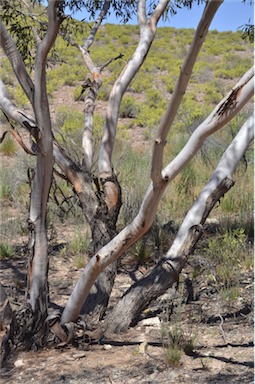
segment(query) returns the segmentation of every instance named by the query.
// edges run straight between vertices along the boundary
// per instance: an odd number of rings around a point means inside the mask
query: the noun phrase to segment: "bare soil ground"
[[[186,304],[187,292],[181,288],[181,302],[173,305],[165,299],[157,300],[143,316],[151,320],[152,324],[146,325],[141,321],[126,333],[117,335],[106,335],[101,341],[75,348],[74,346],[58,346],[36,351],[14,351],[7,368],[1,370],[1,384],[7,383],[12,384],[22,383],[55,384],[65,383],[72,384],[122,384],[143,383],[149,384],[166,383],[218,383],[253,383],[253,325],[252,320],[253,274],[247,272],[242,274],[239,299],[222,307],[217,291],[211,286],[206,287],[202,279],[192,282],[197,299]],[[74,268],[74,259],[67,254],[63,255],[59,247],[52,247],[49,276],[51,304],[64,305],[81,271]],[[12,305],[17,308],[20,295],[25,292],[26,257],[24,252],[25,248],[19,247],[14,259],[1,261],[1,279],[11,299]],[[190,357],[183,352],[178,367],[170,366],[165,357],[162,342],[162,325],[178,324],[186,335],[194,334],[194,352]],[[110,307],[114,304],[132,282],[146,272],[146,266],[136,270],[124,260],[116,280],[111,300]],[[196,260],[194,255],[182,274],[186,277]],[[166,307],[171,308],[170,322],[166,322]],[[144,343],[148,343],[147,347],[143,348]]]

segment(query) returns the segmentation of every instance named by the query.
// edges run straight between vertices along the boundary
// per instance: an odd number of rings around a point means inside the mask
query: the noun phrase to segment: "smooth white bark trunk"
[[[138,11],[137,12],[140,31],[140,38],[139,43],[132,57],[129,61],[116,81],[111,91],[106,114],[106,120],[101,144],[99,154],[99,174],[100,178],[104,179],[111,176],[113,173],[112,160],[112,156],[116,135],[116,130],[120,104],[123,96],[128,86],[143,63],[154,39],[156,32],[157,23],[167,6],[168,1],[164,0],[161,0],[155,9],[150,19],[147,19],[146,12],[146,5],[144,0],[137,2]]]
[[[183,168],[194,155],[207,137],[225,124],[238,113],[241,107],[245,105],[253,95],[253,70],[249,70],[227,96],[218,105],[210,116],[206,119],[208,127],[203,122],[194,132],[186,145],[190,148],[186,156],[183,152],[176,163],[175,158],[162,172],[162,176],[161,183],[158,183],[156,188],[152,182],[147,190],[138,214],[131,224],[125,228],[110,242],[104,247],[93,257],[84,270],[67,303],[63,312],[61,320],[62,323],[75,320],[78,316],[83,303],[85,300],[93,283],[101,271],[109,264],[117,259],[149,229],[155,217],[159,201],[170,182]]]
[[[252,115],[241,128],[223,155],[211,178],[203,190],[186,216],[171,247],[167,253],[165,258],[174,258],[178,253],[188,234],[190,228],[195,225],[203,224],[206,218],[204,216],[206,212],[206,207],[208,199],[219,186],[225,178],[231,179],[234,172],[239,162],[242,158],[246,150],[254,138],[254,116]]]
[[[237,166],[254,137],[254,119],[252,115],[242,127],[223,155],[211,178],[205,186],[190,210],[187,213],[172,245],[166,254],[150,272],[144,277],[131,286],[116,305],[106,319],[105,326],[106,330],[112,332],[119,332],[127,330],[130,325],[135,324],[138,320],[143,310],[147,308],[153,300],[160,296],[178,280],[180,273],[202,232],[204,222],[217,202],[234,184],[232,177]]]

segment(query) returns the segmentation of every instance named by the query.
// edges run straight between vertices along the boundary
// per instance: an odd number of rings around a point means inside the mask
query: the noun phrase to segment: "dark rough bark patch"
[[[111,332],[122,332],[127,330],[129,326],[135,325],[139,319],[141,313],[148,307],[151,302],[161,295],[177,281],[182,268],[185,263],[188,256],[198,239],[202,233],[202,226],[195,226],[190,229],[189,235],[180,251],[179,257],[171,259],[163,257],[147,276],[137,282],[129,288],[120,301],[106,319],[107,325],[107,329]]]
[[[98,194],[99,204],[96,213],[90,222],[92,234],[92,242],[90,251],[91,257],[116,235],[116,224],[121,204],[121,189],[116,177],[110,179],[111,184],[115,183],[115,187],[114,192],[118,191],[114,198],[114,206],[112,205],[110,211],[104,200],[104,194]],[[81,315],[90,323],[94,324],[103,318],[107,307],[117,272],[117,268],[118,262],[116,261],[111,264],[105,269],[102,272],[98,277],[92,288],[90,293],[85,302],[81,311]],[[103,181],[106,185],[107,180]]]
[[[6,360],[9,355],[10,349],[10,343],[9,343],[11,335],[11,329],[14,317],[14,315],[4,288],[2,284],[0,282],[0,357],[1,355],[0,362],[0,367],[4,364]]]
[[[145,310],[153,300],[160,296],[176,282],[180,273],[188,258],[194,249],[197,242],[203,233],[203,229],[202,225],[205,221],[214,206],[219,200],[234,184],[233,180],[226,177],[218,186],[209,197],[206,202],[205,210],[201,219],[201,224],[190,227],[184,243],[177,253],[173,254],[169,257],[161,259],[157,265],[144,277],[131,286],[123,296],[106,319],[106,329],[111,332],[121,332],[126,331],[129,327],[136,324],[143,310]]]
[[[11,350],[37,350],[44,347],[48,344],[49,330],[48,323],[44,320],[46,320],[47,307],[46,309],[45,307],[41,313],[40,310],[33,311],[30,304],[26,304],[21,306],[19,310],[12,313],[12,318],[4,338],[3,342],[1,346],[1,358],[0,362],[3,367],[8,361],[11,356]]]

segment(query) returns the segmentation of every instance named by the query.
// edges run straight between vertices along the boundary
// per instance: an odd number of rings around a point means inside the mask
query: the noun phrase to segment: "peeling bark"
[[[62,323],[75,320],[79,314],[83,303],[86,298],[91,286],[91,282],[110,264],[117,259],[132,245],[146,233],[152,224],[155,216],[160,199],[170,181],[178,174],[187,163],[185,154],[181,157],[177,166],[172,166],[171,162],[161,173],[160,179],[156,178],[156,182],[151,182],[146,192],[138,214],[131,224],[125,228],[110,242],[104,247],[93,257],[84,270],[83,274],[74,289],[67,303],[61,318]],[[205,124],[202,130],[198,127],[198,133],[194,133],[189,140],[191,143],[191,149],[188,153],[188,160],[192,158],[207,136],[224,125],[224,121],[229,117],[227,113],[221,116],[219,121],[218,117],[214,112],[212,118],[210,115],[210,125]],[[244,104],[252,97],[252,85],[247,83],[247,77],[241,80],[243,87],[243,91],[238,97],[238,107],[233,109],[231,115],[233,117],[239,106]],[[212,12],[216,13],[217,8],[213,2],[209,2],[205,9],[203,17],[200,24],[209,27],[206,22],[208,17],[208,24],[212,17]],[[111,130],[106,129],[105,133],[108,139],[107,143],[108,149],[104,153],[105,148],[101,147],[101,151],[108,156],[112,153],[110,149],[113,137],[110,140]],[[103,156],[99,158],[99,162],[103,167],[100,171],[109,171],[109,161]],[[200,34],[196,34],[191,48],[201,47],[200,40]],[[161,125],[159,129],[159,139],[165,135],[165,131]],[[183,84],[182,78],[188,75],[181,72],[178,84]],[[194,57],[188,53],[191,67],[194,65]],[[96,257],[100,254],[100,262],[96,262]],[[175,105],[172,100],[170,105],[174,105],[173,115],[175,112]],[[142,19],[144,22],[144,15],[142,11]],[[167,114],[172,114],[169,110]],[[115,93],[118,95],[117,88]],[[114,113],[110,118],[113,119]],[[192,74],[190,70],[189,76]],[[191,140],[195,137],[195,141]],[[248,75],[252,78],[253,75]]]
[[[11,328],[13,321],[14,315],[4,288],[2,284],[0,282],[0,353],[1,351],[0,367],[4,363],[8,356],[10,348],[9,341],[11,332]]]
[[[111,179],[115,177],[112,162],[112,155],[115,142],[117,122],[119,113],[120,104],[123,96],[128,86],[142,65],[145,60],[155,36],[156,32],[157,23],[167,6],[168,2],[167,0],[161,0],[155,8],[149,20],[146,15],[146,6],[145,2],[141,0],[137,2],[137,10],[138,22],[140,30],[140,38],[139,43],[133,55],[115,82],[110,94],[106,115],[106,119],[104,127],[103,135],[100,147],[98,165],[99,163],[99,176],[101,180],[104,180],[103,186],[103,190],[107,201],[110,206],[114,204],[115,199],[112,193],[113,186]]]
[[[234,182],[230,179],[226,178],[217,189],[209,197],[206,203],[206,210],[200,224],[191,226],[186,232],[185,238],[181,245],[176,252],[171,252],[170,256],[166,256],[161,259],[157,265],[146,277],[140,280],[130,287],[108,316],[105,322],[105,326],[108,331],[117,333],[125,331],[131,326],[135,325],[139,319],[142,312],[148,307],[151,302],[166,292],[179,279],[179,275],[189,256],[192,252],[197,242],[202,235],[203,231],[203,223],[218,200],[233,186]]]
[[[28,98],[32,105],[33,101],[34,85],[30,77],[27,72],[22,58],[14,42],[1,20],[0,21],[0,43],[2,47],[12,66],[14,72],[20,84]]]
[[[34,312],[39,312],[42,323],[47,316],[48,298],[48,247],[46,221],[47,203],[52,180],[53,166],[53,139],[50,114],[46,86],[46,64],[47,56],[55,41],[62,21],[62,15],[60,11],[60,1],[49,2],[48,11],[48,28],[45,37],[40,43],[37,50],[35,60],[34,83],[34,96],[32,105],[34,110],[36,124],[39,130],[37,145],[38,149],[36,166],[33,181],[30,202],[30,214],[29,219],[31,231],[31,251],[29,277],[29,292],[31,305]]]
[[[0,84],[0,104],[6,112],[27,129],[36,141],[37,151],[37,162],[32,188],[30,212],[31,246],[31,259],[29,275],[31,307],[28,312],[31,317],[26,335],[41,334],[42,343],[47,330],[44,321],[47,314],[48,296],[47,278],[48,270],[48,258],[46,224],[46,211],[54,160],[73,186],[92,231],[93,245],[91,249],[92,258],[75,288],[62,315],[61,323],[76,320],[83,305],[82,312],[98,319],[102,317],[106,308],[116,273],[116,261],[127,249],[146,233],[152,224],[156,213],[158,204],[167,186],[196,153],[207,136],[223,126],[243,107],[253,94],[253,72],[238,84],[197,130],[183,150],[166,168],[162,169],[163,151],[167,134],[174,119],[189,80],[194,64],[207,32],[211,21],[222,0],[217,2],[209,0],[195,35],[194,40],[181,70],[177,86],[155,140],[151,173],[151,183],[148,188],[138,214],[134,221],[116,236],[116,224],[121,203],[121,190],[112,163],[112,155],[116,134],[116,129],[120,103],[125,91],[144,61],[155,36],[157,24],[168,4],[168,0],[160,0],[148,20],[146,13],[146,1],[138,0],[138,19],[140,30],[140,39],[137,49],[115,83],[110,96],[99,156],[99,176],[96,191],[91,173],[93,154],[93,115],[97,94],[102,82],[101,75],[102,68],[96,67],[92,61],[88,49],[93,42],[97,31],[110,6],[111,0],[104,1],[101,13],[91,30],[88,38],[81,47],[76,44],[83,55],[84,61],[92,76],[86,95],[83,139],[84,163],[82,168],[74,163],[53,139],[46,87],[46,76],[45,67],[47,56],[57,36],[62,19],[61,8],[63,2],[51,0],[48,7],[48,29],[42,41],[37,39],[38,47],[35,63],[34,85],[27,73],[23,62],[12,40],[5,29],[1,29],[1,42],[17,76],[34,109],[35,119],[19,110],[11,103]],[[135,322],[140,311],[152,296],[159,295],[164,287],[176,278],[190,251],[201,234],[201,225],[218,193],[212,194],[207,202],[207,206],[200,221],[186,223],[175,244],[174,255],[180,255],[175,259],[172,254],[167,255],[158,265],[145,285],[140,291],[141,297],[135,304],[137,308],[133,311],[131,305],[128,320],[123,320],[123,327]],[[149,285],[155,281],[155,290],[150,291]],[[115,325],[116,329],[123,329],[119,326]]]
[[[197,242],[203,233],[202,229],[206,219],[215,205],[232,187],[235,184],[231,177],[238,163],[242,158],[247,148],[253,139],[254,135],[253,127],[254,123],[254,119],[252,115],[246,122],[227,149],[221,159],[212,177],[207,184],[186,216],[171,247],[163,259],[150,271],[146,277],[140,280],[131,286],[114,308],[106,320],[105,328],[112,332],[119,332],[127,330],[130,325],[134,325],[138,320],[143,310],[147,308],[152,301],[161,295],[176,282],[181,271]]]

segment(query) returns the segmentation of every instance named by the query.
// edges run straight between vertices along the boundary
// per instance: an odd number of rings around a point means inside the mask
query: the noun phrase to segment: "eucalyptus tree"
[[[31,306],[31,322],[23,337],[29,333],[43,343],[48,323],[62,341],[69,340],[66,329],[70,329],[70,322],[76,321],[82,309],[95,320],[101,319],[104,315],[117,271],[116,263],[126,250],[145,234],[153,223],[161,197],[171,182],[196,154],[207,137],[224,126],[240,111],[253,95],[253,69],[247,72],[232,90],[222,100],[203,123],[196,129],[183,149],[170,164],[163,168],[163,158],[166,139],[186,90],[199,53],[204,42],[211,22],[223,0],[205,2],[204,11],[185,59],[173,94],[157,131],[152,152],[150,182],[138,213],[134,220],[117,234],[116,225],[121,205],[121,189],[115,169],[112,156],[116,138],[117,123],[121,101],[130,83],[143,64],[154,40],[159,19],[174,12],[182,6],[191,7],[194,1],[186,0],[147,2],[143,0],[135,1],[72,1],[48,0],[47,15],[42,17],[35,13],[32,6],[36,2],[28,3],[22,0],[22,8],[17,7],[17,0],[2,2],[1,46],[11,64],[15,75],[31,104],[33,113],[29,114],[15,105],[6,92],[4,82],[0,81],[0,105],[6,115],[28,131],[33,140],[33,145],[28,149],[15,128],[10,131],[28,153],[36,156],[36,167],[32,176],[29,223],[31,234],[30,247],[31,251],[28,275],[29,283],[29,302]],[[232,185],[230,179],[236,165],[252,138],[250,119],[227,151],[205,189],[201,194],[182,225],[175,241],[169,251],[149,275],[132,286],[105,322],[108,327],[115,330],[125,329],[136,321],[141,311],[154,299],[172,285],[177,278],[192,248],[200,236],[203,223],[216,202]],[[48,248],[46,222],[47,203],[55,166],[74,189],[92,233],[91,259],[85,268],[61,315],[56,315],[60,322],[45,321],[48,315]],[[58,35],[77,48],[90,74],[84,102],[84,126],[82,140],[83,160],[79,163],[71,158],[66,149],[58,143],[54,136],[47,92],[47,59]],[[102,70],[110,61],[99,67],[93,62],[90,52],[101,24],[112,11],[126,21],[136,13],[140,34],[136,49],[116,80],[110,93],[98,156],[97,175],[92,174],[92,161],[95,150],[93,143],[93,120],[96,101],[103,81]],[[64,16],[68,6],[72,11],[85,8],[95,20],[86,39],[82,44],[78,44],[70,31],[74,28],[70,16]],[[29,44],[22,46],[17,35],[23,28],[14,20],[17,13],[17,20],[29,20],[26,37]],[[24,63],[24,58],[34,66],[31,76]],[[236,150],[236,142],[240,143],[240,149]],[[112,60],[118,60],[122,55],[117,55]],[[226,158],[233,162],[230,167]],[[6,308],[10,309],[5,298]],[[30,59],[34,51],[34,60]],[[52,320],[54,315],[47,318]]]

